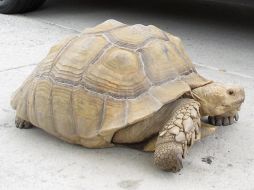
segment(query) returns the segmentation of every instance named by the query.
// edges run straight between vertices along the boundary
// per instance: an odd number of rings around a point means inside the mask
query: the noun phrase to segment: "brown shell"
[[[109,20],[95,27],[87,29],[79,35],[69,37],[60,42],[52,48],[47,56],[17,91],[12,100],[11,104],[17,111],[17,116],[22,118],[58,137],[72,143],[82,144],[87,147],[100,147],[111,146],[111,139],[116,131],[150,116],[164,105],[177,99],[192,88],[204,85],[209,82],[198,74],[190,60],[184,51],[179,38],[165,32],[154,26],[135,25],[129,26],[114,20]]]

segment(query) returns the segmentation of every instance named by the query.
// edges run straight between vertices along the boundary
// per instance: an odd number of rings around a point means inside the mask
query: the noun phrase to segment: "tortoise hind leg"
[[[29,129],[35,127],[29,122],[24,120],[17,116],[16,115],[15,123],[16,127],[20,129]]]
[[[168,171],[175,172],[179,171],[182,167],[182,158],[184,158],[187,152],[187,149],[193,145],[195,141],[200,139],[200,124],[199,103],[191,99],[178,99],[174,104],[174,110],[170,113],[168,121],[164,126],[160,132],[155,146],[154,160],[154,164],[161,169]]]
[[[138,143],[122,144],[125,145],[131,148],[139,150],[146,152],[154,152],[155,150],[155,146],[157,139],[158,135],[154,135],[156,136],[153,136],[148,139],[147,139],[144,141]]]
[[[148,152],[154,152],[155,150],[155,148],[158,136],[152,136],[154,137],[150,138],[148,142],[144,145],[143,150],[143,151]]]

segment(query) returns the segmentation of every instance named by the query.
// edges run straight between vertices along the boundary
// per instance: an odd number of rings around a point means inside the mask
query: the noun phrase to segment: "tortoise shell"
[[[146,26],[138,24],[129,26],[114,20],[109,20],[92,28],[88,28],[78,35],[68,37],[52,47],[46,58],[38,65],[34,71],[16,92],[12,99],[11,105],[17,112],[17,116],[50,133],[64,140],[91,148],[112,146],[111,140],[115,132],[121,129],[150,117],[163,106],[175,100],[193,88],[204,85],[209,82],[198,74],[189,58],[184,51],[180,39],[152,25]]]

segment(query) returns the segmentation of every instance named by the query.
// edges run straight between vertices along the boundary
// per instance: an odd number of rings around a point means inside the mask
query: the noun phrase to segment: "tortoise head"
[[[243,88],[239,86],[235,85],[227,85],[220,83],[214,82],[198,88],[192,90],[192,95],[194,99],[198,101],[201,105],[200,110],[201,115],[204,116],[231,116],[236,114],[240,109],[241,105],[244,101],[245,97],[245,93]]]

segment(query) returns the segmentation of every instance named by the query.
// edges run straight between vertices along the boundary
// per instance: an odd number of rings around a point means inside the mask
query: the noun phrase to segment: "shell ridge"
[[[78,136],[77,131],[77,127],[76,116],[73,110],[73,104],[74,106],[73,99],[74,88],[72,85],[72,89],[70,95],[70,106],[72,117],[71,116],[72,120],[72,127],[73,125],[75,135]]]
[[[44,75],[39,79],[47,79],[54,83],[63,85],[64,86],[71,86],[75,87],[80,88],[80,87],[89,91],[95,94],[97,94],[101,96],[109,96],[116,99],[134,99],[140,96],[145,93],[149,90],[154,86],[158,86],[156,85],[151,85],[149,89],[148,89],[144,92],[142,92],[139,94],[135,96],[131,96],[127,97],[117,96],[112,93],[105,92],[101,92],[95,91],[92,89],[90,89],[83,81],[82,83],[73,81],[67,79],[63,79],[58,77],[55,77],[54,74],[50,73],[52,74]],[[169,82],[173,82],[178,79],[181,80],[181,77],[184,77],[189,74],[193,73],[195,72],[191,69],[182,73],[179,73],[179,76],[173,80],[169,79],[171,80],[164,81],[161,83],[158,84],[160,85]],[[37,77],[39,76],[34,76]]]
[[[36,83],[35,89],[32,91],[34,92],[33,95],[33,107],[34,115],[35,125],[39,126],[38,125],[38,120],[36,108],[36,95],[37,89],[37,85]]]
[[[55,132],[59,135],[60,135],[56,127],[54,126],[56,126],[55,123],[55,119],[53,105],[53,89],[54,85],[51,80],[50,98],[50,110],[52,117],[51,116],[52,120],[51,118],[52,121],[51,121],[53,125],[52,124],[53,128],[54,132]]]
[[[102,49],[95,57],[88,65],[88,68],[90,64],[96,64],[99,60],[107,51],[113,47],[113,45],[109,43],[110,44],[108,44],[102,48]]]
[[[103,37],[110,43],[112,44],[112,47],[117,47],[123,49],[129,50],[129,51],[133,52],[133,50],[135,51],[139,48],[132,48],[122,45],[116,43],[116,41],[115,43],[113,39],[112,41],[108,35],[110,34],[106,32],[104,34],[103,32]]]
[[[58,70],[60,69],[56,67],[56,66],[52,68],[52,70],[48,72],[52,75],[53,75],[52,71],[55,71],[57,73],[63,72],[68,73],[70,73],[65,75],[71,75],[69,76],[80,78],[78,82],[82,81],[83,77],[82,77],[84,74],[86,70],[89,66],[91,64],[95,64],[105,52],[106,51],[111,48],[111,45],[110,44],[106,44],[98,53],[93,59],[89,61],[88,65],[83,66],[80,70],[81,70],[83,71],[78,74],[76,74],[72,72],[65,69],[66,70]],[[77,69],[73,67],[68,65],[63,65],[61,64],[62,67],[72,68]],[[43,75],[47,74],[45,73],[41,74]]]
[[[114,44],[110,39],[107,34],[109,33],[105,32],[101,35],[108,41],[106,42],[108,42],[112,44]]]
[[[156,103],[157,103],[159,108],[161,108],[163,105],[154,95],[149,92],[151,91],[148,91],[148,95],[153,98]]]
[[[144,70],[143,68],[145,74],[149,80],[150,84],[152,84],[152,86],[156,86],[160,85],[164,83],[168,83],[166,82],[177,79],[181,74],[175,69],[173,70],[178,74],[175,78],[173,75],[173,77],[169,75],[166,79],[156,82],[157,81],[152,82],[152,80],[149,75],[147,70],[146,69],[144,58],[143,51],[143,49],[141,49],[137,52],[139,52],[139,56],[142,64],[144,68]],[[168,53],[167,56],[169,60],[170,58],[168,57]]]
[[[85,68],[84,66],[84,68],[80,75],[81,75],[81,77],[79,81],[79,82],[83,81],[85,72],[86,72],[87,68],[90,68],[88,67],[92,64],[96,64],[103,56],[107,51],[108,50],[111,48],[112,48],[112,44],[109,43],[105,45],[98,53],[88,64]]]
[[[67,70],[60,69],[56,67],[55,66],[52,70],[52,73],[54,71],[59,74],[60,73],[64,73],[65,75],[74,76],[72,77],[77,77],[82,74],[77,74]],[[64,67],[68,68],[68,66],[61,66]],[[69,68],[71,68],[70,66]]]
[[[51,69],[50,67],[49,73],[50,73],[55,65],[56,65],[57,61],[61,55],[65,52],[72,43],[73,42],[80,37],[76,36],[75,36],[69,40],[60,50],[55,57],[52,62]]]
[[[104,118],[105,112],[105,108],[106,106],[105,105],[107,100],[107,96],[105,97],[103,97],[103,102],[102,109],[100,117],[100,123],[97,128],[96,131],[99,136],[100,129],[101,130],[102,129]]]
[[[151,36],[149,37],[142,42],[136,45],[136,44],[129,43],[127,42],[121,41],[115,38],[111,33],[107,32],[106,32],[102,35],[106,36],[106,39],[113,44],[115,44],[120,47],[126,48],[131,50],[135,50],[139,49],[143,47],[150,42],[154,40],[156,40],[161,39],[159,40],[170,41],[168,40],[170,39],[166,38]]]
[[[145,46],[147,46],[145,45],[153,41],[154,40],[159,40],[168,41],[168,39],[166,39],[159,37],[154,37],[152,36],[148,38],[142,43],[141,42],[140,48],[141,48]]]
[[[83,32],[81,33],[85,35],[88,34],[93,34],[91,35],[96,34],[102,34],[106,32],[110,32],[117,29],[123,28],[129,26],[127,24],[123,24],[122,22],[122,25],[115,27],[111,29],[102,31],[94,32]]]
[[[150,85],[153,86],[154,85],[150,77],[149,76],[147,71],[146,70],[145,64],[143,58],[142,54],[139,50],[138,55],[139,53],[139,58],[142,68],[143,72],[148,80]]]
[[[29,90],[31,86],[32,82],[34,79],[30,79],[30,81],[28,78],[27,82],[26,80],[24,86],[20,88],[20,89],[23,95],[24,91],[24,88],[25,90],[26,88],[24,100],[25,104],[25,111],[24,116],[25,114],[27,119],[28,117],[28,109],[27,111],[28,107],[28,92],[31,90]],[[18,109],[19,105],[23,102],[19,100],[17,103],[17,107]],[[16,92],[14,93],[16,93],[15,96],[18,96],[19,95],[18,91]],[[25,88],[26,86],[27,84],[28,86],[29,87]],[[29,80],[29,84],[28,82]]]
[[[163,32],[164,36],[166,36],[168,40],[173,47],[176,51],[177,53],[185,62],[186,63],[189,65],[191,65],[193,64],[189,61],[191,60],[186,60],[185,55],[184,57],[183,52],[179,51],[180,50],[176,47],[175,43],[172,42],[164,31]]]
[[[170,40],[168,36],[165,32],[166,31],[161,30],[163,35],[165,38],[166,39],[168,40],[166,41],[170,41]]]
[[[27,91],[27,105],[26,105],[28,110],[27,111],[27,118],[30,119],[28,120],[32,122],[33,119],[32,114],[33,116],[32,112],[34,107],[32,104],[30,107],[30,99]],[[32,94],[32,101],[34,101],[34,91],[35,81],[33,81],[38,79],[33,79],[35,80],[32,80],[29,86],[28,91],[30,91]],[[36,123],[32,123],[35,125],[36,125]]]
[[[128,113],[129,105],[127,100],[125,100],[125,105],[124,118],[124,125],[127,125],[128,123]]]

